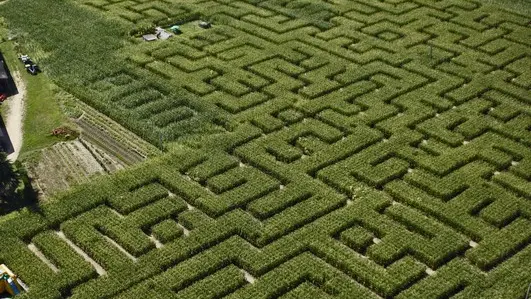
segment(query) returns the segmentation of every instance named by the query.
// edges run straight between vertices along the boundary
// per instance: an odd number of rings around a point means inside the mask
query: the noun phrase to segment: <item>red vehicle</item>
[[[2,93],[0,93],[0,103],[7,99],[7,95]]]

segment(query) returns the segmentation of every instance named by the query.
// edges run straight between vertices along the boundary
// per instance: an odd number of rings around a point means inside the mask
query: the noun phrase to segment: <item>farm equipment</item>
[[[40,68],[36,64],[32,64],[28,66],[26,66],[26,68],[27,72],[33,75],[35,75],[40,72],[41,72]]]
[[[199,23],[199,27],[203,28],[204,29],[208,29],[212,27],[212,24],[209,22],[204,21],[200,21]]]
[[[24,65],[28,73],[35,75],[41,71],[38,65],[34,63],[28,55],[20,55],[19,58]]]
[[[31,64],[31,60],[29,56],[27,55],[21,55],[20,54],[19,59],[23,64],[27,64],[29,61]]]
[[[171,27],[170,30],[175,34],[180,34],[181,32],[180,27],[177,25],[175,25]]]
[[[12,272],[4,264],[0,264],[0,295],[4,295],[6,293],[12,296],[18,295],[23,291],[27,291],[28,289],[26,285]]]
[[[68,138],[73,137],[75,138],[76,137],[80,134],[79,133],[69,128],[65,127],[59,127],[52,130],[51,134],[52,136]]]

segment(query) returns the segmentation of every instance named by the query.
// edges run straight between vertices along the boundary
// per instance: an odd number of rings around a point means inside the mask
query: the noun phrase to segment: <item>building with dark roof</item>
[[[6,70],[5,65],[3,60],[0,60],[0,91],[5,90],[8,88],[8,75]]]

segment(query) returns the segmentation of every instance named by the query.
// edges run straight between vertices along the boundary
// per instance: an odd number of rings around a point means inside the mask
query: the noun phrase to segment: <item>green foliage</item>
[[[43,49],[42,61],[57,84],[161,148],[168,141],[168,152],[140,165],[71,190],[55,200],[2,221],[0,258],[31,286],[26,298],[301,298],[522,298],[528,282],[531,241],[529,103],[528,18],[468,1],[335,1],[301,0],[188,2],[79,0],[79,4],[44,0],[31,6],[28,0],[11,0],[1,6],[9,23]],[[126,35],[151,23],[164,26],[182,22],[183,33],[165,41],[147,43]],[[55,272],[27,247],[32,242],[59,271]],[[197,17],[215,21],[211,30],[197,27]],[[79,19],[94,20],[94,25],[73,30]],[[56,31],[58,22],[76,34],[62,35]],[[88,70],[72,69],[77,63],[86,63]],[[42,16],[39,23],[24,18]],[[27,4],[27,14],[16,9]]]
[[[117,198],[113,198],[109,200],[112,207],[116,209],[121,213],[126,214],[130,212],[157,200],[168,196],[168,191],[163,187],[159,184],[156,183],[143,186],[138,189],[133,191],[126,195],[123,195]]]
[[[167,219],[156,225],[152,228],[152,232],[155,237],[161,242],[166,243],[171,241],[179,237],[183,234],[183,229],[173,220]]]
[[[56,234],[50,231],[47,231],[34,237],[32,241],[41,252],[50,259],[50,261],[60,269],[61,273],[61,281],[59,282],[60,288],[65,290],[82,283],[92,278],[96,277],[96,271],[92,268],[90,264],[81,257]]]
[[[156,25],[152,23],[145,22],[141,22],[137,24],[129,31],[129,35],[136,37],[139,37],[146,34],[151,34],[155,33],[155,29]]]
[[[6,41],[8,37],[8,32],[7,25],[4,18],[0,18],[0,43]]]

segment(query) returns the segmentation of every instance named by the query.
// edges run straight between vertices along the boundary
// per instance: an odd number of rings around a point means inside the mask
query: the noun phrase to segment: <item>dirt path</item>
[[[59,272],[58,268],[47,258],[46,257],[33,243],[29,243],[31,244],[28,244],[28,249],[31,251],[48,266],[52,271],[56,273]]]
[[[26,91],[25,84],[21,77],[19,72],[13,72],[13,78],[15,82],[19,93],[11,97],[4,102],[7,107],[7,114],[5,122],[6,129],[8,133],[10,139],[13,146],[14,152],[7,156],[10,161],[15,161],[18,157],[20,150],[22,146],[23,126],[24,112],[24,103]]]
[[[95,268],[96,272],[100,275],[106,275],[106,270],[100,265],[91,258],[80,248],[76,245],[70,240],[68,239],[62,231],[57,231],[56,234],[62,239],[75,251],[79,254],[88,262]]]

